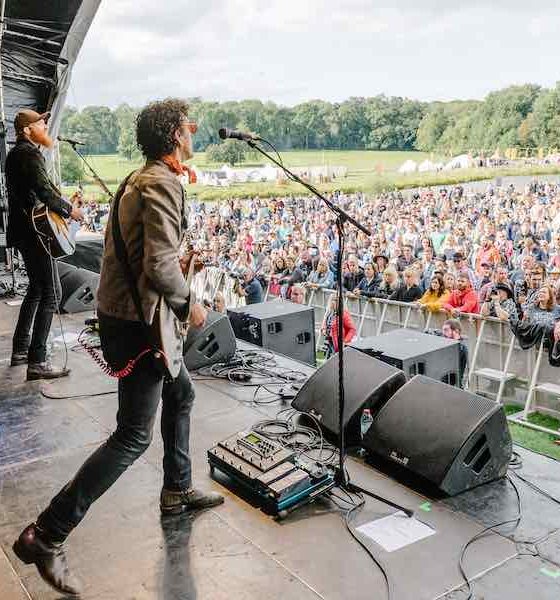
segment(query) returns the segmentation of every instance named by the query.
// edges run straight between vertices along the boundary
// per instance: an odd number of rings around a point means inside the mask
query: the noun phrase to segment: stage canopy
[[[1,64],[4,123],[6,129],[8,146],[14,141],[13,119],[18,108],[31,108],[40,112],[48,110],[52,112],[51,134],[57,134],[72,69],[91,23],[95,15],[101,0],[0,0],[3,13],[1,32]]]

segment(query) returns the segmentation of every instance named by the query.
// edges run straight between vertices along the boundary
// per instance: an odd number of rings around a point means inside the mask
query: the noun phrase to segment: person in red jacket
[[[330,300],[329,306],[325,314],[322,326],[322,332],[325,337],[325,357],[328,358],[334,353],[338,351],[338,299],[337,295],[333,295]],[[343,339],[345,344],[350,343],[355,337],[357,330],[349,311],[345,307],[342,315]]]
[[[447,303],[442,306],[443,310],[450,312],[453,316],[457,316],[461,313],[479,314],[480,310],[479,302],[477,293],[473,290],[468,273],[462,272],[457,276],[457,290],[453,291]]]

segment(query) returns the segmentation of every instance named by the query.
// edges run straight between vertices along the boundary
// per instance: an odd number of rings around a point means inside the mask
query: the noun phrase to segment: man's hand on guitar
[[[199,253],[195,251],[190,251],[184,256],[179,258],[180,266],[183,273],[185,275],[188,273],[191,261],[193,260],[195,261],[194,268],[194,273],[198,273],[203,269],[204,265],[199,259]]]
[[[189,322],[192,326],[197,327],[201,327],[205,324],[207,317],[207,311],[200,303],[196,303],[191,306],[189,317]]]
[[[81,221],[80,222],[84,220],[84,215],[82,210],[76,206],[73,206],[70,216],[71,218],[72,219],[76,221]]]

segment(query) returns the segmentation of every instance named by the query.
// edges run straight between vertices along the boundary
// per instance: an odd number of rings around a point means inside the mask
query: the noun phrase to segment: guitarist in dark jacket
[[[96,450],[38,518],[36,524],[29,525],[14,544],[14,552],[23,562],[36,564],[42,577],[59,592],[70,595],[79,593],[69,572],[62,544],[91,506],[150,445],[159,401],[162,400],[161,429],[164,444],[163,483],[160,499],[160,511],[166,515],[215,506],[223,502],[223,497],[215,492],[204,492],[192,487],[189,447],[190,413],[194,397],[194,387],[182,361],[178,376],[166,381],[152,354],[144,354],[129,375],[119,379],[117,428],[107,441]],[[146,165],[130,176],[119,194],[118,221],[130,267],[137,285],[144,320],[149,324],[155,321],[162,299],[178,318],[199,327],[205,323],[206,313],[201,305],[189,303],[190,290],[183,276],[194,256],[179,258],[184,210],[183,189],[178,178],[183,172],[182,162],[192,157],[192,135],[196,130],[196,124],[188,120],[188,105],[180,100],[171,99],[150,104],[137,117],[137,141],[146,159]],[[150,345],[131,294],[130,287],[115,245],[112,226],[108,226],[98,296],[98,311],[102,349],[105,358],[113,369],[121,369]],[[112,210],[108,220],[111,225],[114,216]]]
[[[59,378],[68,375],[69,370],[56,368],[47,360],[46,344],[53,316],[61,296],[60,283],[57,270],[53,268],[53,261],[39,240],[32,224],[31,213],[36,204],[41,203],[64,218],[83,219],[82,212],[63,198],[60,192],[48,177],[44,158],[39,147],[51,148],[53,143],[47,129],[48,113],[41,114],[28,109],[19,111],[14,122],[17,139],[16,143],[7,156],[5,169],[9,208],[9,216],[7,232],[7,245],[17,249],[23,257],[29,281],[27,292],[21,307],[13,339],[11,366],[27,364],[27,380]]]

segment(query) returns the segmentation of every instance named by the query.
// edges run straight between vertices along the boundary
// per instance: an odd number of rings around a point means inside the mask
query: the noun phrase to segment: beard
[[[31,129],[29,137],[33,142],[38,144],[48,149],[53,148],[54,142],[46,130],[42,131],[38,131]]]

